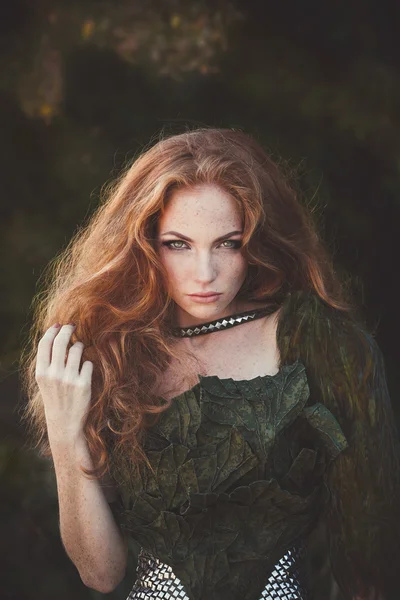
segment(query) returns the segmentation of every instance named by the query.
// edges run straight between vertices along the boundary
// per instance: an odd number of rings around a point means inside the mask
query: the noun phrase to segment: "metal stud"
[[[248,321],[257,319],[272,313],[276,310],[276,306],[270,306],[259,309],[255,309],[242,314],[232,315],[221,320],[216,320],[209,323],[201,324],[193,329],[191,328],[175,328],[173,331],[174,335],[181,337],[191,337],[194,335],[199,335],[211,333],[211,332],[221,330],[235,326]]]

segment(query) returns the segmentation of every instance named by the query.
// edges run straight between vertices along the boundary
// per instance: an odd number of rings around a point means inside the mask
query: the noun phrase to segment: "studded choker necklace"
[[[280,305],[274,304],[267,307],[259,308],[231,315],[209,322],[183,328],[179,327],[173,329],[173,335],[177,337],[193,337],[227,329],[241,324],[261,318],[276,311],[279,306]]]

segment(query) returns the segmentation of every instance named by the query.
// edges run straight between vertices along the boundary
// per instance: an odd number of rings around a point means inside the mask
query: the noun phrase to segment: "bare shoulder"
[[[266,374],[273,375],[277,373],[280,367],[281,361],[277,337],[277,331],[282,307],[263,320],[258,331],[259,340],[253,339],[253,356],[259,355],[259,372],[261,373],[266,370]]]
[[[274,347],[276,343],[277,330],[280,318],[282,307],[281,307],[276,311],[262,320],[261,330],[262,338],[263,342],[273,346]]]
[[[198,382],[197,373],[201,371],[200,366],[197,370],[193,364],[184,360],[180,361],[175,359],[172,359],[169,365],[162,374],[162,375],[154,384],[152,392],[156,397],[161,397],[165,399],[173,398],[185,390],[190,388]]]

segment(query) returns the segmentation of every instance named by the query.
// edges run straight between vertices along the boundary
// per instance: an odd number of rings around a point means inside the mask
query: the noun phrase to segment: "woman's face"
[[[188,326],[213,320],[238,310],[235,298],[246,276],[248,265],[246,258],[241,254],[242,224],[239,210],[234,198],[217,186],[204,184],[191,188],[182,188],[174,191],[167,203],[165,210],[158,222],[158,231],[159,255],[167,271],[169,293],[176,304],[176,325]],[[219,294],[208,299],[193,296],[210,292]]]

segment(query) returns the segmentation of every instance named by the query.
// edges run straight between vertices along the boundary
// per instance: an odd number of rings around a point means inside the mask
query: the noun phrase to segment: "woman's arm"
[[[128,549],[127,542],[116,523],[108,503],[115,496],[112,488],[103,488],[98,480],[89,480],[80,469],[80,464],[87,468],[93,468],[86,441],[82,439],[73,446],[57,442],[51,443],[51,448],[56,474],[58,492],[61,536],[66,552],[77,568],[84,584],[103,593],[109,593],[118,585],[125,575]]]
[[[55,469],[58,493],[61,537],[67,553],[77,568],[83,581],[86,585],[104,593],[111,592],[124,577],[127,559],[127,546],[112,513],[99,481],[86,476],[81,467],[92,470],[93,464],[84,434],[84,423],[91,400],[91,381],[94,363],[85,360],[80,368],[84,346],[79,340],[66,351],[75,327],[72,323],[60,327],[58,323],[47,330],[39,343],[36,364],[36,378],[42,397],[46,419],[48,439]]]

